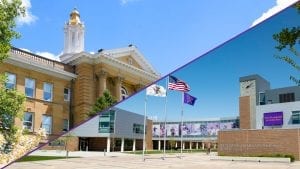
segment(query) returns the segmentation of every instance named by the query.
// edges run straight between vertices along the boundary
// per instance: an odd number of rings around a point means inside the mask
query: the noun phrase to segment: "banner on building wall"
[[[179,124],[169,124],[165,125],[167,126],[167,136],[170,137],[168,136],[172,137],[175,137],[180,136],[179,133]]]
[[[263,118],[264,122],[264,126],[274,126],[283,125],[283,112],[267,112],[269,113],[264,113],[264,117]]]
[[[191,136],[192,138],[193,136],[200,137],[217,136],[218,131],[221,130],[229,130],[235,128],[239,127],[238,126],[235,122],[231,121],[233,122],[211,122],[187,123],[183,123],[183,126],[181,127],[180,123],[166,124],[167,137],[179,137],[181,134],[182,131],[183,136],[187,137]],[[164,125],[163,123],[161,124],[154,124],[153,127],[153,133],[152,133],[154,137],[163,137],[164,135]]]

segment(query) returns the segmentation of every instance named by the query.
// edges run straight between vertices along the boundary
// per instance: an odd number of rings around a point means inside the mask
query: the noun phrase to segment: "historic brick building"
[[[45,128],[50,137],[60,134],[64,131],[69,130],[69,127],[79,124],[87,118],[86,113],[90,110],[96,99],[106,90],[107,90],[119,101],[136,92],[146,85],[158,79],[160,76],[151,65],[134,45],[122,48],[107,50],[101,49],[97,53],[93,54],[84,51],[84,25],[80,20],[80,13],[75,9],[71,12],[69,21],[65,24],[64,31],[65,35],[64,49],[63,53],[60,57],[60,61],[51,60],[17,48],[11,50],[10,57],[1,64],[0,72],[8,75],[8,81],[5,87],[15,89],[26,94],[26,101],[23,120],[16,120],[16,125],[26,128],[30,131],[34,132],[41,128]]]

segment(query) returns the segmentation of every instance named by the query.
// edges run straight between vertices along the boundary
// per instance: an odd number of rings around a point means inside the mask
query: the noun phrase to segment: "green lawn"
[[[62,159],[66,159],[66,157],[58,156],[36,156],[32,155],[34,156],[26,156],[16,162],[23,162],[34,161],[38,161],[51,160]],[[70,158],[81,158],[79,157],[67,157]]]

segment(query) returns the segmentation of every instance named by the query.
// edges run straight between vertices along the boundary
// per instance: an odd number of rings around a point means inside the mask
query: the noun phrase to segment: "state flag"
[[[152,85],[148,87],[147,87],[146,91],[146,95],[152,96],[165,97],[166,97],[166,89],[162,86],[155,84]]]

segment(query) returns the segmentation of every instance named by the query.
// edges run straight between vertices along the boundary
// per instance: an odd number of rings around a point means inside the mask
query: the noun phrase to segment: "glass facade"
[[[300,111],[293,111],[292,114],[292,124],[300,124]]]
[[[265,93],[261,92],[259,94],[259,105],[265,105],[266,103],[266,98]]]
[[[138,124],[134,123],[133,126],[133,133],[140,134],[144,134],[144,125],[142,124]]]
[[[99,123],[98,132],[101,133],[114,133],[115,117],[115,112],[114,110],[110,110],[110,111],[102,113],[99,117]]]

